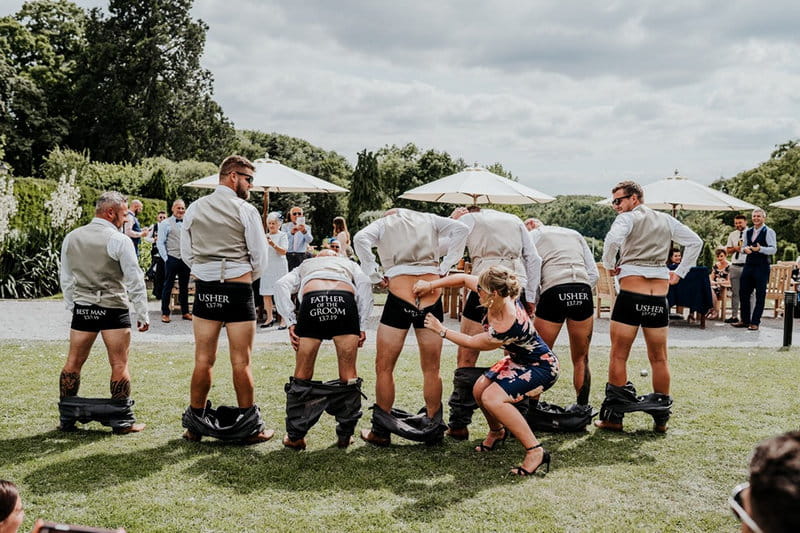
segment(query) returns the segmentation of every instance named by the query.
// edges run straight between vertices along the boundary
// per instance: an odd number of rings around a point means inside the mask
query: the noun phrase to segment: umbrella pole
[[[269,189],[265,188],[263,193],[262,218],[262,222],[265,232],[267,231],[267,218],[269,211]]]

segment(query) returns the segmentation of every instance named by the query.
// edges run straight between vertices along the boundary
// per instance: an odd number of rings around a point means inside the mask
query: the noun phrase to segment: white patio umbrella
[[[466,168],[460,172],[409,190],[402,194],[399,198],[414,200],[456,204],[520,204],[543,203],[554,201],[556,198],[491,172],[481,167],[476,166]]]
[[[776,202],[769,204],[771,206],[778,207],[786,209],[795,210],[800,210],[800,196],[796,196]]]
[[[645,205],[653,209],[664,210],[671,210],[674,217],[678,209],[687,210],[708,210],[713,211],[730,210],[735,211],[755,209],[756,206],[727,194],[681,176],[676,171],[674,176],[670,176],[649,184],[643,185]],[[596,203],[610,206],[611,197]]]
[[[338,193],[349,192],[347,189],[284,165],[275,160],[269,158],[268,153],[265,159],[254,160],[255,170],[252,190],[264,192],[263,211],[264,218],[268,214],[269,206],[269,192]],[[218,185],[219,175],[214,174],[183,185],[186,187],[214,188]]]

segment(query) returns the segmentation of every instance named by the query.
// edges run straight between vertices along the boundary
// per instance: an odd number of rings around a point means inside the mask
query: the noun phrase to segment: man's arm
[[[772,255],[776,254],[777,250],[777,242],[776,235],[775,231],[768,227],[765,227],[766,233],[766,246],[761,246],[758,251],[759,252],[766,255]]]
[[[452,266],[456,264],[463,256],[466,242],[469,231],[468,226],[460,221],[435,215],[430,215],[435,225],[438,235],[438,239],[443,239],[447,238],[449,241],[446,255],[440,264],[439,271],[440,275],[446,275]]]
[[[676,220],[674,217],[669,216],[669,220],[672,233],[672,240],[685,246],[682,261],[673,272],[680,278],[684,278],[690,269],[695,266],[703,245],[702,239],[693,231],[685,225]]]
[[[133,231],[134,219],[132,213],[127,213],[125,221],[123,225],[124,234],[131,238],[139,238],[146,237],[149,232],[147,228],[145,228],[141,231]]]
[[[61,257],[60,284],[66,309],[72,311],[74,307],[74,295],[75,279],[72,273],[67,254],[68,244],[71,236],[69,233],[65,238],[62,244]]]
[[[240,209],[240,217],[244,227],[245,239],[250,255],[250,262],[253,269],[252,278],[255,280],[261,278],[268,265],[268,255],[266,241],[266,237],[258,210],[246,202],[242,202]]]
[[[191,269],[193,262],[192,235],[192,223],[194,216],[193,204],[189,206],[184,215],[182,224],[176,230],[181,232],[180,246],[181,256],[181,260]]]
[[[631,231],[633,226],[629,213],[620,213],[615,219],[610,229],[605,238],[602,259],[603,264],[606,269],[611,270],[616,269],[617,254],[621,246]]]
[[[359,269],[357,265],[353,265],[351,270],[354,279],[356,291],[356,300],[359,314],[360,328],[361,331],[366,331],[374,301],[372,290],[372,284],[369,278]]]
[[[160,257],[165,261],[167,260],[168,256],[166,248],[166,242],[167,238],[170,228],[169,219],[166,219],[160,223],[159,222],[158,237],[156,245],[159,252]]]
[[[137,321],[143,324],[149,324],[146,288],[143,273],[139,267],[132,241],[127,238],[119,238],[115,235],[108,243],[107,252],[111,258],[119,262],[123,275],[123,282],[133,306]]]
[[[538,294],[541,277],[541,270],[542,260],[536,248],[533,237],[521,221],[518,227],[521,234],[522,244],[522,261],[523,259],[527,280],[527,285],[525,289],[527,302],[534,303],[538,301]]]
[[[584,264],[588,274],[590,287],[595,287],[599,277],[599,272],[592,252],[583,236],[581,236],[581,241],[583,253]]]
[[[292,302],[291,295],[299,290],[301,281],[299,269],[295,269],[280,278],[276,283],[274,289],[274,299],[278,312],[284,319],[287,326],[293,326],[297,322],[294,303]]]
[[[379,271],[372,249],[380,239],[381,233],[381,219],[378,219],[361,230],[353,237],[353,248],[360,262],[361,269],[365,275],[369,278],[371,283],[375,284],[379,283],[383,280],[383,276]]]

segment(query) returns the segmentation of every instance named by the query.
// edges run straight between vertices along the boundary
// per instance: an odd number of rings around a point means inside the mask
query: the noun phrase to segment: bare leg
[[[333,338],[337,353],[337,361],[340,381],[346,382],[351,379],[357,378],[358,374],[356,365],[359,335],[340,335]]]
[[[80,374],[82,367],[88,358],[91,348],[98,334],[95,332],[87,332],[70,329],[70,344],[67,359],[61,373],[59,386],[61,398],[72,396],[77,396],[80,385]]]
[[[212,371],[216,358],[219,334],[221,330],[222,323],[201,318],[194,316],[193,325],[195,344],[195,365],[191,380],[190,399],[190,407],[198,409],[205,408],[206,402],[212,379]]]
[[[250,366],[252,347],[256,325],[255,321],[226,323],[226,331],[230,348],[230,356],[233,378],[233,383],[237,398],[238,406],[242,408],[248,408],[254,406],[254,383]]]
[[[439,335],[428,329],[415,329],[415,334],[417,338],[420,354],[420,363],[423,376],[423,395],[428,416],[431,418],[441,409],[442,389],[442,381],[440,373],[440,363],[442,343],[442,339]]]
[[[590,368],[588,363],[590,343],[592,337],[594,316],[590,316],[588,319],[581,321],[567,320],[567,326],[570,342],[570,350],[573,367],[573,383],[576,394],[576,403],[579,405],[588,405],[591,382]]]
[[[671,378],[667,354],[667,345],[668,327],[661,328],[643,328],[644,337],[647,347],[648,357],[652,371],[652,383],[654,392],[669,395]]]
[[[130,328],[106,330],[101,332],[103,341],[107,349],[109,362],[111,367],[111,376],[110,383],[111,397],[115,399],[122,399],[129,398],[131,389],[130,376],[128,366],[128,359],[131,334]]]
[[[534,326],[537,332],[547,346],[552,349],[562,328],[563,324],[549,321],[536,317],[534,320]]]
[[[389,412],[394,404],[395,394],[395,386],[393,372],[398,358],[402,350],[408,330],[403,330],[382,324],[378,325],[377,336],[375,366],[376,376],[376,403],[382,410]]]
[[[307,337],[300,337],[299,346],[296,352],[296,364],[293,376],[298,379],[309,380],[313,378],[317,354],[322,341],[321,340]]]
[[[630,352],[631,347],[638,331],[638,326],[633,326],[619,322],[611,321],[610,326],[611,347],[608,376],[608,382],[612,385],[620,387],[624,387],[627,382],[627,371],[626,367]]]
[[[271,295],[263,295],[263,307],[266,313],[266,323],[268,324],[272,322],[274,318],[273,315],[273,303]]]
[[[521,467],[531,473],[543,461],[544,451],[541,447],[528,450],[539,443],[527,422],[513,404],[512,400],[504,390],[496,383],[491,382],[483,387],[479,402],[483,411],[488,414],[496,421],[512,433],[526,450],[525,455]],[[476,392],[482,380],[490,381],[483,376],[476,385]]]

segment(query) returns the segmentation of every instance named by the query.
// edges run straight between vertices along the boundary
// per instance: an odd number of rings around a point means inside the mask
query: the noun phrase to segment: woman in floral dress
[[[487,310],[483,333],[472,336],[445,328],[438,319],[429,314],[425,317],[425,326],[458,345],[482,351],[503,348],[506,355],[488,370],[474,385],[473,394],[487,420],[490,430],[486,438],[475,449],[480,452],[492,451],[512,433],[525,449],[525,456],[521,465],[511,469],[511,474],[523,476],[532,475],[544,464],[549,472],[550,455],[538,441],[524,417],[513,405],[527,396],[536,398],[555,383],[559,374],[559,360],[541,339],[534,328],[531,319],[518,299],[521,285],[515,273],[503,266],[491,266],[478,277],[464,274],[456,274],[432,281],[417,281],[413,291],[419,296],[441,287],[466,287],[477,292],[481,303]]]

